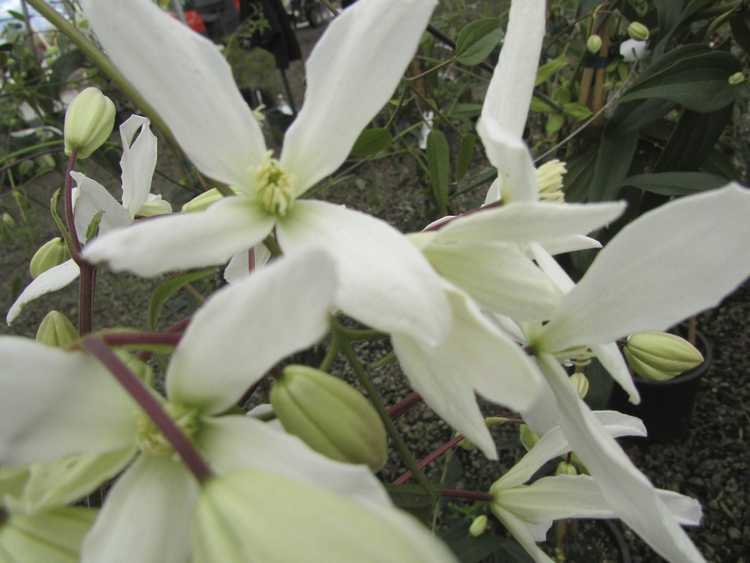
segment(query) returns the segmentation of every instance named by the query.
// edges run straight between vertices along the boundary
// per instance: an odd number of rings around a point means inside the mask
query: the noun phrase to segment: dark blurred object
[[[202,33],[216,42],[232,32],[239,26],[241,9],[239,0],[184,0],[183,6],[186,22],[194,31]]]
[[[289,16],[279,0],[240,0],[240,8],[239,15],[241,23],[240,40],[242,47],[249,49],[257,46],[273,53],[278,68],[284,70],[288,68],[291,61],[301,60],[302,54],[298,41],[290,23]]]

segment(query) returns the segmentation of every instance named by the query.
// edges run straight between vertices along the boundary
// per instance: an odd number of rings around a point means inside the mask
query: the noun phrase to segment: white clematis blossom
[[[623,361],[613,340],[641,330],[662,330],[717,303],[750,274],[750,255],[745,247],[750,231],[746,218],[750,212],[750,192],[736,184],[724,188],[674,201],[638,218],[622,230],[600,253],[579,283],[575,286],[549,255],[537,247],[538,261],[567,293],[558,309],[545,326],[526,327],[527,350],[533,354],[550,388],[524,416],[537,432],[559,424],[574,451],[587,467],[612,510],[666,560],[676,562],[698,562],[704,560],[647,478],[640,472],[576,393],[558,359],[588,345],[626,391],[633,384],[627,372],[620,378],[611,366]]]
[[[171,212],[171,205],[159,195],[150,193],[151,183],[157,160],[157,139],[150,129],[149,120],[141,116],[133,115],[119,127],[123,151],[121,159],[122,202],[117,202],[104,187],[95,181],[78,172],[70,172],[76,183],[73,194],[75,205],[74,214],[76,230],[80,241],[85,244],[87,230],[91,222],[98,213],[103,212],[98,231],[100,236],[118,228],[132,224],[136,216],[150,216]],[[72,258],[38,275],[21,293],[7,313],[6,322],[11,325],[26,304],[48,293],[62,289],[77,279],[80,274],[79,267]]]
[[[541,478],[529,485],[525,484],[545,463],[570,451],[570,446],[559,426],[549,430],[519,462],[492,485],[490,490],[494,497],[491,507],[492,511],[537,563],[552,563],[552,560],[535,543],[545,541],[547,533],[554,520],[573,518],[616,518],[617,516],[592,477],[583,475],[575,476],[562,475]],[[699,503],[693,499],[670,491],[657,489],[655,492],[670,512],[681,524],[694,526],[700,523],[702,511]],[[639,419],[613,411],[600,411],[592,413],[610,437],[631,436],[645,436],[647,431]]]
[[[335,264],[326,252],[311,250],[305,254],[282,261],[213,295],[195,316],[177,348],[167,369],[165,409],[219,475],[247,469],[302,489],[321,490],[315,494],[351,513],[376,512],[390,533],[399,533],[399,542],[420,555],[415,561],[453,561],[452,556],[409,518],[395,510],[384,489],[365,466],[342,464],[320,456],[298,440],[247,416],[220,415],[237,402],[245,391],[284,356],[314,344],[325,335],[337,285]],[[5,365],[0,377],[0,464],[11,466],[52,460],[69,454],[121,452],[120,469],[135,458],[113,487],[91,531],[83,543],[82,563],[133,561],[144,563],[186,563],[190,557],[190,527],[200,488],[160,432],[97,361],[81,352],[65,352],[15,337],[1,337],[0,350]],[[377,552],[367,542],[369,530],[352,529],[363,549]],[[278,543],[255,546],[272,552],[285,553]],[[295,496],[293,506],[284,505],[291,512],[305,499]],[[263,513],[265,503],[242,508]],[[371,524],[378,520],[365,515],[361,518]],[[337,495],[351,498],[331,501]]]
[[[286,134],[280,158],[275,160],[267,150],[259,125],[235,86],[230,68],[215,45],[176,21],[148,0],[135,0],[125,4],[117,0],[84,0],[84,10],[109,57],[163,118],[188,156],[205,175],[228,184],[237,195],[215,203],[204,212],[169,217],[110,233],[85,248],[83,256],[94,262],[108,262],[112,268],[151,277],[166,271],[218,264],[252,247],[274,231],[285,255],[298,253],[312,240],[324,245],[338,258],[342,284],[337,304],[349,315],[382,331],[412,333],[433,344],[442,340],[449,325],[449,309],[438,280],[422,256],[395,229],[374,217],[320,201],[298,199],[312,186],[336,170],[345,161],[359,133],[389,99],[413,55],[436,2],[432,0],[361,0],[340,14],[321,37],[306,63],[307,87],[304,106]]]

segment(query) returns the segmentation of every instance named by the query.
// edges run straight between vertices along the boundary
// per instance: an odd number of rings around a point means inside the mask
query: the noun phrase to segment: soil
[[[680,443],[666,444],[628,443],[626,450],[633,460],[657,486],[696,497],[704,507],[704,525],[687,531],[708,560],[715,563],[750,563],[750,482],[748,444],[750,437],[750,355],[750,332],[746,327],[750,314],[750,284],[728,297],[719,307],[700,316],[700,327],[714,344],[714,365],[702,382],[689,437]],[[332,187],[317,187],[315,197],[341,203],[371,213],[406,231],[418,230],[435,217],[435,208],[426,182],[412,157],[396,157],[360,165],[356,177],[346,178]],[[5,243],[0,261],[0,310],[7,311],[14,294],[29,281],[27,266],[34,249],[56,234],[44,207],[54,189],[63,184],[59,174],[50,174],[27,189],[42,205],[30,204],[28,224],[34,225],[29,234]],[[147,280],[102,272],[98,277],[95,316],[97,327],[124,325],[145,327],[150,293],[161,280]],[[499,462],[487,462],[479,452],[457,449],[449,466],[455,486],[485,491],[522,453],[516,425],[504,425],[492,429],[502,457]],[[619,561],[614,536],[600,523],[579,522],[570,526],[566,551],[569,562]],[[397,419],[397,425],[418,459],[452,437],[452,431],[423,404],[419,404]],[[11,330],[0,322],[0,333],[33,336],[44,314],[54,306],[76,321],[77,289],[75,284],[30,304]],[[390,362],[370,370],[375,383],[387,404],[393,404],[411,392],[397,364]],[[162,326],[187,315],[198,306],[190,295],[181,293],[168,303]],[[633,562],[656,562],[661,560],[630,531],[623,532]],[[116,173],[88,160],[82,164],[82,170],[118,194]],[[157,175],[154,189],[172,201],[176,209],[192,195]],[[368,366],[388,355],[388,343],[375,342],[358,345],[358,351]],[[298,108],[302,103],[304,72],[301,63],[293,63],[289,75]],[[167,175],[180,177],[180,163],[169,151],[162,148],[159,167]],[[394,452],[380,477],[390,482],[404,470]],[[483,195],[481,189],[454,203],[458,210],[477,205]],[[307,54],[321,30],[299,31],[303,51]],[[463,517],[458,504],[443,503],[444,518]],[[442,462],[430,466],[429,476],[440,477],[446,468]],[[332,369],[351,381],[351,375],[339,360]],[[503,414],[501,409],[485,403],[482,407],[487,414]],[[253,401],[264,401],[267,389],[260,387]],[[220,284],[218,273],[208,286]],[[320,356],[320,348],[309,353]],[[465,517],[467,529],[471,518]]]

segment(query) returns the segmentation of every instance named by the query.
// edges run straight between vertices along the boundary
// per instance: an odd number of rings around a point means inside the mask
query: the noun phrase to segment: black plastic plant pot
[[[619,385],[614,384],[609,403],[610,408],[642,419],[648,431],[648,440],[658,442],[670,442],[685,438],[689,430],[690,421],[701,379],[708,371],[712,363],[712,346],[702,333],[698,331],[696,345],[704,356],[704,363],[668,381],[657,381],[645,379],[633,374],[635,385],[641,396],[641,403],[635,406],[629,402],[625,393]]]

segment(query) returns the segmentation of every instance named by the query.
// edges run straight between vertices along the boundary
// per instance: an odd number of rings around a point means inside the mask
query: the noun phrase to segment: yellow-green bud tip
[[[113,101],[102,94],[100,90],[94,87],[90,87],[85,89],[76,96],[68,107],[65,118],[64,135],[65,155],[71,155],[75,150],[78,158],[87,158],[108,139],[113,129],[116,110]]]
[[[61,312],[53,310],[46,315],[39,326],[36,335],[36,340],[41,343],[49,346],[61,348],[68,348],[79,339],[78,331],[69,319]]]
[[[600,50],[602,46],[602,40],[599,35],[593,34],[588,39],[586,43],[586,47],[588,51],[592,54],[597,54]]]
[[[733,74],[728,78],[728,83],[733,86],[739,85],[745,82],[746,80],[745,74],[741,72],[737,72]]]
[[[32,278],[35,278],[46,271],[66,261],[70,256],[66,245],[60,237],[55,237],[47,242],[38,249],[31,259],[29,268]]]
[[[193,198],[181,207],[182,212],[198,212],[203,211],[218,201],[223,197],[217,188],[213,188],[204,192]]]
[[[486,530],[488,525],[488,519],[486,515],[480,515],[473,520],[469,528],[469,534],[473,537],[478,537],[482,535]]]
[[[519,438],[521,443],[527,451],[531,450],[536,443],[538,442],[539,438],[538,434],[531,430],[527,424],[521,424],[519,430]]]
[[[650,331],[633,334],[629,337],[623,351],[628,364],[634,372],[644,378],[656,380],[669,380],[703,363],[704,359],[700,351],[686,340],[676,335],[658,331]]]
[[[554,475],[569,475],[574,476],[578,474],[576,467],[573,464],[563,461],[558,464]]]
[[[589,382],[587,378],[584,373],[580,372],[576,372],[570,377],[570,381],[575,388],[578,395],[581,399],[585,398],[588,393],[589,389]]]
[[[650,36],[650,32],[648,27],[643,24],[639,22],[633,22],[628,26],[627,30],[629,37],[635,40],[642,41],[648,40]]]

